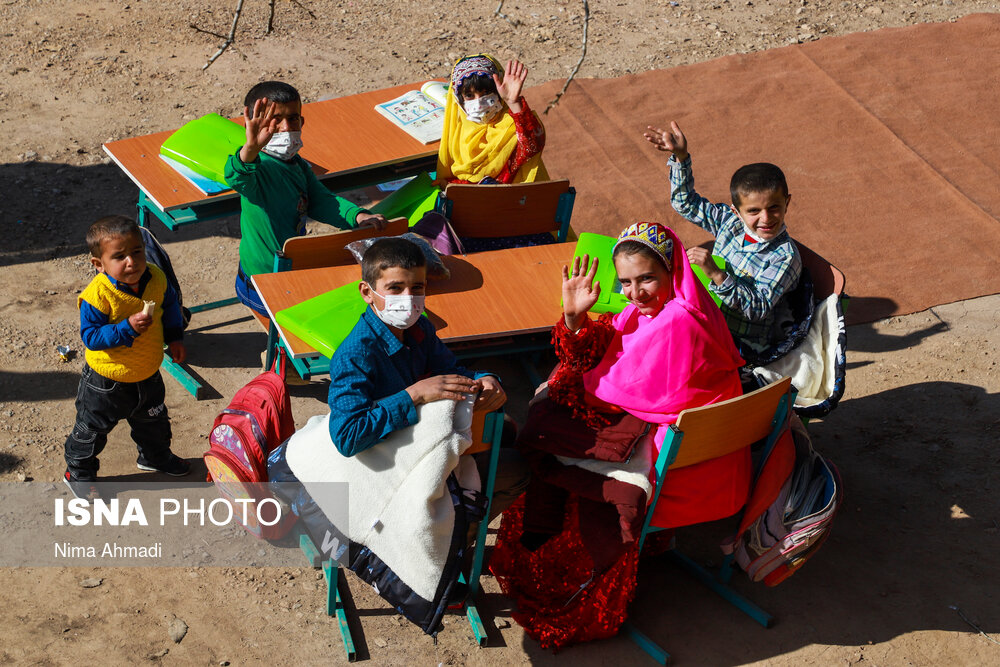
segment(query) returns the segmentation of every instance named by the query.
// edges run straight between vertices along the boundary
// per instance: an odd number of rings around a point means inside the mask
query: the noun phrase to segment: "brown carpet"
[[[542,117],[547,129],[546,163],[553,178],[568,177],[577,190],[573,229],[613,235],[635,220],[657,220],[671,225],[687,245],[708,241],[709,235],[679,217],[670,207],[665,153],[656,152],[641,136],[647,124],[665,127],[674,118],[688,137],[699,192],[713,201],[729,201],[728,184],[733,170],[746,163],[762,161],[777,163],[785,172],[793,198],[786,220],[790,233],[846,273],[850,324],[914,312],[939,304],[1000,292],[1000,15],[981,14],[949,23],[880,30],[614,79],[574,81],[558,106]],[[564,83],[560,80],[538,86],[526,92],[531,106],[540,112]]]

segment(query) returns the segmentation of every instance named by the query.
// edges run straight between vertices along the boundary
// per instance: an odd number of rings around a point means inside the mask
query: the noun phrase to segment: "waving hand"
[[[600,282],[594,282],[598,265],[598,258],[594,258],[592,264],[588,255],[584,255],[581,263],[581,257],[574,258],[572,270],[564,265],[562,271],[562,294],[564,310],[564,317],[566,325],[571,331],[576,331],[581,328],[587,313],[596,303],[600,295]]]

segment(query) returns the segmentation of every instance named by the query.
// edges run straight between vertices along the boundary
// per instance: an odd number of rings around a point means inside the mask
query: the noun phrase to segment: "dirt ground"
[[[267,1],[247,0],[234,46],[205,71],[201,68],[222,42],[207,32],[228,33],[235,2],[202,3],[191,0],[7,0],[0,4],[0,227],[0,482],[56,481],[63,470],[62,444],[74,418],[74,400],[82,359],[61,363],[56,345],[80,348],[76,296],[93,276],[82,239],[87,225],[102,213],[133,214],[138,191],[100,150],[105,141],[170,129],[209,111],[234,116],[247,87],[266,77],[293,82],[309,101],[447,75],[450,62],[463,53],[483,51],[524,60],[531,69],[528,85],[566,76],[580,54],[583,4],[572,0],[505,2],[506,20],[493,16],[497,2],[396,2],[301,0],[278,3],[273,34],[265,35]],[[1000,295],[849,328],[848,391],[836,412],[810,426],[817,449],[836,461],[844,477],[847,499],[832,536],[819,555],[791,580],[772,590],[741,580],[738,586],[779,618],[777,627],[765,632],[656,558],[643,564],[641,593],[632,612],[637,625],[664,644],[680,664],[873,664],[877,665],[1000,664],[1000,607],[994,579],[1000,535],[996,447],[1000,430]],[[36,664],[115,664],[154,661],[176,664],[307,664],[345,661],[335,624],[323,611],[322,583],[311,568],[0,568],[0,662]],[[876,28],[949,20],[973,12],[997,12],[997,4],[983,0],[870,2],[727,0],[592,0],[587,58],[578,76],[609,77]],[[354,626],[360,656],[378,664],[613,664],[646,659],[625,637],[568,649],[554,658],[521,633],[493,579],[485,578],[485,607],[496,625],[489,648],[478,649],[462,616],[450,616],[436,643],[402,620],[355,578],[349,605],[361,609],[362,623]],[[173,419],[174,451],[193,461],[201,457],[212,418],[257,369],[266,338],[240,307],[198,314],[187,337],[190,366],[210,388],[210,398],[197,402],[168,377],[167,404]],[[239,226],[232,218],[170,232],[154,227],[168,247],[190,305],[231,296]],[[134,451],[125,428],[118,428],[102,458],[102,476],[132,476]],[[521,373],[500,359],[481,364],[502,371],[515,417],[522,417],[530,388]],[[297,424],[325,410],[326,384],[292,389]],[[726,526],[712,525],[681,533],[681,544],[709,559]],[[178,644],[167,633],[175,616],[190,628]],[[94,577],[101,585],[85,589],[80,582]]]

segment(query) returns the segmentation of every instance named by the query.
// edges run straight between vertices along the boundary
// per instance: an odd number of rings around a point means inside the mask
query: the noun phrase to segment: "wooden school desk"
[[[435,169],[438,143],[422,144],[375,111],[375,105],[420,88],[420,82],[303,105],[304,124],[302,130],[303,148],[299,154],[311,163],[320,181],[336,192],[401,178]],[[239,197],[231,190],[213,195],[204,194],[159,158],[159,148],[172,132],[167,131],[103,144],[103,149],[139,188],[138,219],[140,225],[147,226],[151,214],[170,229],[239,212]]]
[[[451,272],[451,278],[444,281],[428,281],[425,310],[437,329],[438,337],[461,356],[462,345],[476,344],[475,352],[513,352],[528,349],[524,343],[533,334],[547,334],[561,315],[561,267],[572,262],[575,242],[499,250],[442,258]],[[252,280],[272,320],[277,312],[360,278],[360,267],[356,265],[342,266],[255,275]],[[277,332],[297,369],[305,377],[328,372],[328,361],[309,345],[276,325]]]
[[[421,83],[415,83],[303,105],[303,117],[307,119],[302,129],[304,146],[300,154],[311,163],[318,177],[327,187],[336,192],[414,175],[435,169],[438,142],[423,145],[375,111],[374,106],[421,87]],[[111,158],[139,188],[137,220],[140,226],[148,227],[153,217],[172,230],[179,226],[236,214],[240,211],[239,196],[231,190],[211,195],[206,195],[159,158],[160,147],[173,131],[167,131],[108,143],[102,147]],[[203,385],[166,355],[162,367],[196,398],[202,398]],[[190,307],[192,313],[240,303],[236,297]]]

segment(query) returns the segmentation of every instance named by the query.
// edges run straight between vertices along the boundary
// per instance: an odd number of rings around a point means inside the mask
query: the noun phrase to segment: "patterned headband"
[[[451,81],[453,90],[457,90],[460,86],[463,80],[470,76],[480,74],[489,77],[495,74],[502,77],[503,73],[503,69],[496,60],[485,54],[479,54],[466,57],[457,62],[452,73]]]
[[[650,248],[660,255],[664,260],[666,267],[672,267],[673,241],[666,227],[658,223],[640,222],[631,225],[621,232],[615,245],[615,249],[625,241],[634,241],[640,243]]]

